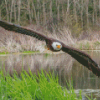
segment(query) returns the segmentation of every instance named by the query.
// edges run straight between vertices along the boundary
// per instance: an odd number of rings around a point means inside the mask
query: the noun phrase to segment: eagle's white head
[[[61,50],[62,46],[61,43],[57,42],[53,42],[52,45],[53,49],[59,51],[57,50]]]

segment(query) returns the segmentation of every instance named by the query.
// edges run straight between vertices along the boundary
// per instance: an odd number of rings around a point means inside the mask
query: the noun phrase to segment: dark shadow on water
[[[56,76],[57,74],[59,78],[59,82],[62,86],[66,86],[67,87],[66,81],[71,82],[71,77],[73,81],[73,85],[76,93],[79,93],[79,89],[83,90],[82,91],[82,100],[89,100],[84,97],[85,94],[89,96],[91,96],[91,94],[93,94],[93,98],[97,98],[97,100],[99,100],[100,98],[100,79],[87,69],[87,68],[80,64],[70,56],[68,54],[64,53],[60,54],[56,54],[52,55],[44,54],[38,54],[20,55],[14,55],[0,56],[0,69],[5,69],[6,71],[5,75],[7,72],[11,74],[9,75],[13,75],[15,69],[19,76],[23,68],[25,70],[28,72],[30,67],[32,73],[38,74],[36,73],[42,69],[49,73],[50,71],[51,73],[54,72]],[[91,52],[89,50],[88,54],[90,54],[93,59],[100,65],[100,52],[95,52],[97,51]]]

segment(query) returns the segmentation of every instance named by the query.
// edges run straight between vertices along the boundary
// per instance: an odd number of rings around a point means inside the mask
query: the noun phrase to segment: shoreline
[[[26,54],[24,55],[29,54],[60,54],[65,53],[63,51],[57,52],[47,51],[40,53],[42,52],[36,51],[26,51],[22,52],[12,52],[14,53],[6,52],[0,52],[0,56],[4,56],[11,55],[11,54],[15,55],[20,54],[18,55],[22,54]],[[100,52],[100,50],[80,50],[83,51],[95,51]]]

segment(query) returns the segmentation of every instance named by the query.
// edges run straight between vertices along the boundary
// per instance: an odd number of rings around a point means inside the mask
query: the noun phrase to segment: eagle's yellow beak
[[[56,45],[58,46],[56,47],[60,49],[62,47],[60,45]]]

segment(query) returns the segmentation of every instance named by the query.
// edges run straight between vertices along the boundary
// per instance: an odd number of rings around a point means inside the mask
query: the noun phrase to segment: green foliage
[[[41,71],[41,73],[38,73],[38,76],[32,74],[30,70],[29,74],[25,71],[23,71],[23,74],[22,72],[20,78],[16,75],[18,74],[14,74],[12,78],[9,74],[5,76],[4,75],[2,71],[0,71],[0,80],[1,78],[0,85],[0,97],[1,97],[0,99],[5,100],[76,100],[74,99],[80,100],[81,96],[78,98],[77,98],[75,93],[73,89],[74,88],[69,88],[69,89],[68,91],[65,87],[61,87],[58,82],[58,77],[56,77],[52,74],[48,74],[45,72]]]
[[[7,52],[0,52],[0,55],[4,54],[2,55],[6,54],[10,54]]]
[[[36,53],[36,51],[24,51],[21,53]]]
[[[79,47],[82,51],[83,47],[83,44],[81,43],[80,42]]]
[[[91,48],[91,44],[93,44],[88,41],[82,41],[77,44],[79,47],[79,49],[84,50],[90,50],[94,48]]]
[[[78,37],[79,37],[80,33],[81,34],[83,30],[80,25],[79,23],[74,23],[73,28],[72,26],[72,30],[73,36]]]
[[[18,52],[19,53],[26,54],[39,53],[39,51],[25,51],[21,52]],[[10,54],[10,52],[0,52],[0,55]],[[17,52],[14,52],[14,54],[17,53]]]
[[[46,57],[50,56],[50,54],[46,53],[45,56]]]
[[[90,49],[90,45],[88,41],[85,46],[86,50],[89,50]]]
[[[97,46],[100,46],[100,41],[96,41],[94,44]]]

